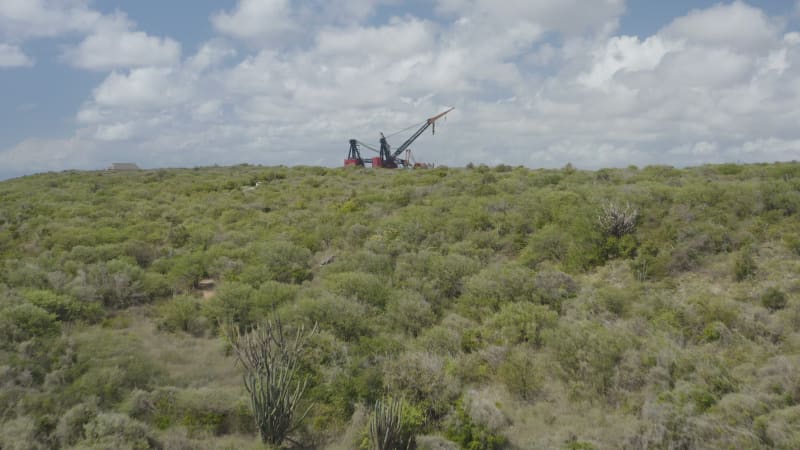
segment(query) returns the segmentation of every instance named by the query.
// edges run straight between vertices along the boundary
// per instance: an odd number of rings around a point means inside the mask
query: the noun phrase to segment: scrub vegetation
[[[128,172],[69,172],[38,175],[0,182],[0,449],[176,449],[259,448],[580,449],[800,448],[800,163],[745,165],[713,165],[683,169],[664,166],[586,171],[476,166],[409,171],[241,166]]]

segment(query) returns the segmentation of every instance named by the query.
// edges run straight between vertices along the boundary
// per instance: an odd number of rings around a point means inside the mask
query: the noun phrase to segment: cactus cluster
[[[415,440],[413,434],[409,432],[403,423],[403,416],[404,402],[396,398],[376,400],[369,422],[369,434],[371,445],[371,450],[407,450],[415,448]]]
[[[257,428],[264,443],[279,445],[294,431],[299,427],[313,405],[309,405],[302,409],[301,404],[309,379],[299,374],[299,358],[309,336],[316,332],[316,326],[308,334],[303,327],[298,328],[291,338],[287,338],[280,321],[267,321],[247,332],[242,332],[237,326],[227,326],[225,331],[238,361],[245,368],[244,381],[245,387],[250,396],[251,404]]]
[[[636,227],[636,223],[638,216],[638,210],[632,207],[628,202],[624,208],[612,202],[610,202],[602,206],[600,214],[598,216],[598,223],[602,232],[608,236],[613,236],[619,238],[627,234],[633,233]]]

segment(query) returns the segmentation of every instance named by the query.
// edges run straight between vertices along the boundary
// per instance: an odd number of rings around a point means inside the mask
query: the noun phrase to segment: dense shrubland
[[[246,389],[227,328],[244,332],[278,319],[288,335],[317,327],[293,358],[292,373],[305,387],[294,408],[309,415],[283,442],[287,447],[339,449],[382,448],[372,436],[386,429],[399,442],[432,449],[631,448],[799,448],[800,437],[800,164],[710,165],[682,170],[664,166],[599,170],[532,170],[507,166],[401,171],[246,166],[128,173],[72,172],[31,176],[0,183],[0,449],[53,448],[263,448],[249,393],[265,382],[256,371]],[[213,295],[201,295],[199,281],[210,277],[217,282]]]

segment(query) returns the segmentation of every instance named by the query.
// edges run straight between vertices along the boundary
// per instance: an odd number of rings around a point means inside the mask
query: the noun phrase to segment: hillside
[[[220,327],[230,323],[243,330],[276,317],[289,330],[318,328],[301,356],[301,370],[309,382],[304,401],[311,413],[291,438],[304,448],[353,449],[365,443],[371,404],[387,396],[406,399],[404,418],[421,448],[517,449],[800,448],[800,163],[721,165],[683,169],[661,166],[593,171],[524,169],[505,166],[407,171],[243,166],[130,172],[71,172],[38,175],[0,182],[0,448],[156,448],[173,449],[262,448],[238,365]]]

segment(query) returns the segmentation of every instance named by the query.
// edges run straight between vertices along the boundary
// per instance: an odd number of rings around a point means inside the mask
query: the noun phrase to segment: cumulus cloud
[[[413,125],[453,104],[457,108],[441,123],[435,136],[425,135],[413,145],[417,158],[442,164],[503,163],[555,168],[571,162],[581,168],[655,164],[686,165],[728,161],[764,161],[800,159],[800,32],[742,1],[690,11],[648,36],[628,36],[615,32],[615,25],[624,11],[624,2],[612,0],[590,2],[544,0],[500,3],[483,0],[438,0],[435,17],[404,14],[380,20],[367,20],[382,3],[368,0],[339,0],[340,5],[366,5],[359,18],[319,17],[297,43],[283,42],[312,6],[323,12],[324,2],[306,1],[240,0],[233,9],[213,14],[211,21],[220,35],[201,45],[194,54],[137,67],[116,67],[92,92],[77,114],[79,141],[97,149],[110,149],[145,166],[251,163],[276,164],[293,163],[339,165],[350,137],[376,143],[379,131],[387,134]],[[25,148],[55,148],[52,142],[30,141]],[[413,128],[389,139],[396,145],[413,132]],[[237,39],[253,45],[244,49],[235,47]],[[10,157],[0,152],[0,166]],[[109,157],[94,150],[92,158]],[[67,141],[67,148],[79,149],[73,141]]]
[[[721,3],[704,10],[694,10],[687,15],[674,21],[662,31],[664,35],[675,38],[682,38],[698,44],[706,44],[730,47],[747,50],[766,48],[778,39],[781,26],[779,22],[771,19],[761,10],[738,0],[729,4]]]
[[[218,11],[211,16],[211,23],[219,33],[241,40],[255,47],[294,46],[307,43],[309,37],[313,38],[316,30],[329,26],[351,26],[359,24],[373,15],[378,7],[383,4],[399,4],[397,0],[239,0],[231,10]]]
[[[222,64],[224,61],[237,55],[237,51],[222,40],[213,40],[203,44],[195,54],[188,59],[187,65],[197,72],[201,72],[205,70]]]
[[[179,61],[182,47],[175,41],[169,38],[159,38],[150,36],[143,32],[131,30],[134,25],[123,16],[118,15],[99,21],[95,29],[76,46],[65,50],[63,58],[72,65],[80,68],[103,71],[118,68],[132,67],[165,66],[171,65]]]
[[[213,15],[211,19],[213,26],[221,33],[253,43],[268,43],[282,40],[298,31],[299,28],[290,15],[291,11],[291,2],[287,0],[240,0],[236,7],[231,11],[221,11]]]
[[[478,162],[560,166],[569,161],[587,167],[665,162],[680,164],[753,159],[752,142],[793,142],[798,136],[791,123],[799,118],[790,104],[800,97],[792,88],[799,78],[800,53],[791,46],[792,36],[761,11],[741,3],[715,6],[679,17],[654,36],[640,37],[606,34],[624,7],[619,1],[597,2],[605,13],[575,29],[563,26],[559,1],[502,7],[488,18],[489,5],[477,1],[439,2],[440,13],[452,18],[444,24],[412,16],[396,17],[381,25],[331,24],[316,29],[308,46],[289,51],[266,48],[247,55],[231,66],[197,64],[209,47],[205,46],[175,71],[133,71],[130,75],[114,74],[98,88],[82,114],[99,117],[92,127],[137,121],[142,109],[161,108],[161,120],[138,128],[139,138],[154,146],[208,147],[209,158],[217,158],[214,148],[229,146],[242,161],[253,155],[260,162],[275,161],[280,152],[295,152],[312,161],[336,165],[349,137],[375,141],[379,131],[391,132],[419,121],[451,104],[458,106],[435,138],[423,138],[414,145],[418,156],[449,164]],[[703,29],[709,21],[747,25],[749,31],[730,42],[727,27]],[[561,28],[564,33],[590,33],[556,45],[541,40],[544,33]],[[794,146],[784,144],[761,154],[766,158],[799,157]],[[270,14],[291,17],[298,13],[286,4],[273,5]],[[249,5],[244,0],[226,18],[238,18]],[[202,123],[193,136],[179,123]],[[194,67],[203,67],[207,75],[193,79]],[[544,70],[529,62],[546,57]],[[158,140],[147,136],[158,128]],[[160,95],[180,87],[173,95]]]
[[[682,43],[667,41],[658,36],[653,36],[640,43],[639,37],[629,36],[620,36],[609,39],[605,47],[598,51],[594,52],[594,64],[590,72],[580,76],[578,80],[587,86],[599,88],[606,87],[615,74],[619,72],[633,72],[645,70],[652,70],[657,67],[668,53],[682,49]]]
[[[102,17],[100,13],[91,9],[87,0],[3,0],[0,4],[0,33],[8,39],[19,41],[32,38],[53,37],[67,33],[84,32],[91,30]]]
[[[0,43],[0,68],[25,67],[33,66],[34,61],[22,51],[22,49],[17,46]]]
[[[91,8],[89,0],[4,0],[0,5],[0,35],[14,44],[40,38],[51,38],[65,36],[84,36],[77,45],[65,45],[61,59],[76,67],[102,71],[120,68],[170,65],[180,61],[181,47],[174,39],[154,37],[136,29],[136,25],[120,12],[110,15],[105,15]]]
[[[169,68],[155,68],[150,67],[131,70],[128,74],[112,72],[94,92],[94,100],[98,106],[124,109],[143,109],[148,110],[178,105],[188,100],[192,94],[192,86],[181,81],[180,74]]]
[[[625,9],[625,0],[598,0],[590,2],[579,0],[530,0],[522,2],[498,2],[491,0],[436,0],[436,10],[445,17],[469,17],[490,23],[506,24],[524,22],[533,23],[553,31],[558,31],[569,35],[606,29],[614,25]]]

